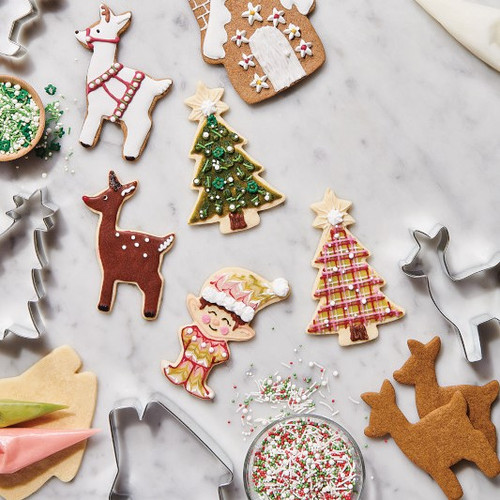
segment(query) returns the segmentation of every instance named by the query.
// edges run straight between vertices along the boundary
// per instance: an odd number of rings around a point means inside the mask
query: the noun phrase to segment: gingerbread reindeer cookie
[[[409,459],[426,472],[435,480],[450,500],[459,500],[463,494],[462,488],[451,467],[462,460],[466,460],[475,463],[486,476],[492,478],[500,474],[500,462],[483,433],[473,427],[467,415],[467,403],[460,391],[455,392],[447,404],[434,410],[415,424],[410,423],[397,405],[395,390],[389,381],[385,380],[379,393],[365,393],[360,396],[371,408],[370,421],[365,430],[365,435],[372,438],[390,434],[400,449]]]
[[[291,87],[316,71],[325,62],[325,52],[321,41],[308,18],[315,7],[315,0],[259,0],[252,2],[237,0],[188,0],[201,30],[202,52],[204,60],[210,64],[223,64],[235,89],[245,101],[251,104],[265,100]]]
[[[135,160],[140,156],[145,147],[149,137],[152,125],[152,112],[158,100],[166,94],[172,85],[172,79],[155,80],[143,72],[126,67],[116,60],[116,53],[121,34],[128,28],[132,17],[131,11],[116,16],[105,4],[100,5],[100,20],[86,29],[76,31],[76,38],[85,47],[93,52],[87,75],[87,112],[80,137],[80,143],[85,147],[94,147],[98,141],[104,119],[121,125],[124,134],[123,157],[128,160]]]
[[[289,284],[284,278],[278,278],[271,282],[251,271],[239,268],[225,268],[214,273],[203,286],[200,296],[187,295],[187,307],[194,323],[184,327],[179,332],[182,350],[176,362],[163,361],[161,366],[164,374],[172,383],[182,386],[191,394],[206,401],[214,398],[214,391],[206,385],[207,378],[215,365],[228,361],[230,354],[228,342],[232,341],[239,342],[250,340],[256,335],[250,324],[258,311],[289,296]]]
[[[161,300],[164,281],[161,271],[161,267],[164,255],[172,248],[175,237],[172,233],[165,236],[157,236],[136,231],[126,231],[118,228],[117,223],[121,209],[124,203],[135,194],[138,184],[138,180],[122,185],[113,170],[109,174],[109,187],[102,192],[92,197],[83,196],[84,203],[94,212],[100,216],[97,234],[97,251],[102,271],[102,282],[98,309],[104,312],[108,312],[112,309],[116,294],[116,287],[118,283],[127,283],[136,284],[143,293],[143,317],[148,320],[156,319]]]
[[[496,429],[491,420],[491,407],[497,398],[499,391],[499,382],[494,380],[482,386],[463,385],[440,387],[436,378],[435,363],[441,347],[441,341],[439,337],[434,337],[429,343],[423,344],[415,340],[408,340],[408,345],[411,355],[402,368],[394,372],[393,376],[400,384],[415,385],[416,403],[419,416],[423,417],[432,411],[448,403],[456,392],[460,391],[468,403],[468,412],[472,425],[477,429],[483,432],[494,450],[496,450]]]

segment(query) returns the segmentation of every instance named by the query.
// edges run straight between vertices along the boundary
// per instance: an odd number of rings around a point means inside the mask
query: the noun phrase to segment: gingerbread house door
[[[278,92],[290,86],[295,82],[305,77],[306,73],[298,59],[285,35],[278,28],[267,26],[256,30],[249,40],[249,44],[253,55],[260,65],[264,73],[272,84],[276,92]]]

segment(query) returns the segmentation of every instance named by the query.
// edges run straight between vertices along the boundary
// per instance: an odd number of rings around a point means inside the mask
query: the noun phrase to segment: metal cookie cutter
[[[26,302],[34,329],[17,324],[13,324],[3,331],[0,330],[0,341],[4,339],[9,333],[25,338],[34,339],[45,333],[45,326],[43,320],[40,306],[40,302],[46,295],[45,288],[43,282],[43,270],[47,268],[49,264],[47,253],[45,246],[43,234],[51,230],[55,224],[55,218],[58,207],[47,200],[47,193],[46,189],[42,188],[30,193],[22,192],[14,196],[13,199],[16,207],[6,213],[13,221],[10,225],[4,232],[0,234],[0,238],[4,238],[23,217],[19,210],[24,204],[30,201],[33,197],[40,196],[40,204],[45,213],[42,220],[43,226],[34,228],[34,245],[36,255],[41,267],[31,269],[33,287],[36,293],[36,299]]]
[[[109,496],[109,500],[167,498],[171,500],[185,500],[189,498],[215,498],[216,488],[220,500],[224,500],[224,488],[231,484],[234,475],[232,462],[213,439],[179,407],[162,395],[156,393],[143,409],[137,400],[125,402],[110,412],[109,419],[118,471]],[[207,486],[212,492],[212,497],[209,492],[204,496],[199,495]]]
[[[18,58],[22,56],[26,53],[26,49],[19,44],[20,35],[23,25],[37,17],[39,13],[39,10],[35,0],[3,0],[0,6],[0,55],[8,57]]]
[[[413,231],[413,236],[416,242],[417,246],[406,260],[402,262],[402,271],[411,278],[420,278],[425,280],[432,300],[439,311],[455,329],[459,335],[466,358],[470,362],[481,361],[482,355],[479,334],[481,325],[500,318],[500,253],[496,254],[488,263],[469,269],[460,273],[451,273],[447,261],[447,251],[450,239],[448,229],[442,225],[438,225],[428,234],[418,230]]]

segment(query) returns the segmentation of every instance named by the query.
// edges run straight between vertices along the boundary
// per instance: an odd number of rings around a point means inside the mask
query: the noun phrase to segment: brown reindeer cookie
[[[223,64],[234,87],[243,99],[251,104],[265,100],[289,88],[313,73],[325,63],[325,50],[319,37],[308,18],[315,7],[316,0],[257,0],[250,2],[243,0],[187,0],[198,22],[201,33],[203,59],[210,64]]]
[[[418,413],[421,418],[438,408],[450,402],[454,394],[460,390],[467,402],[470,421],[474,427],[484,433],[484,434],[495,451],[497,442],[496,429],[491,420],[491,406],[497,398],[499,391],[499,382],[494,380],[483,386],[463,385],[441,387],[438,383],[435,370],[435,363],[441,347],[441,341],[439,337],[434,337],[429,343],[423,344],[415,340],[408,340],[408,345],[411,355],[402,368],[393,373],[395,380],[403,384],[415,386],[416,402]]]
[[[101,292],[98,309],[105,312],[111,311],[116,295],[116,287],[118,283],[129,283],[137,285],[143,294],[143,317],[148,320],[156,319],[161,300],[164,281],[161,272],[161,267],[164,255],[171,249],[175,238],[173,233],[163,236],[157,236],[137,231],[125,231],[118,228],[117,223],[123,203],[134,195],[138,186],[138,180],[122,185],[113,170],[109,174],[109,188],[92,197],[83,196],[84,203],[94,212],[100,215],[97,236],[97,251],[102,271]]]
[[[451,467],[462,460],[466,460],[475,463],[486,476],[492,478],[500,474],[500,461],[488,442],[483,433],[473,427],[467,415],[467,402],[460,391],[456,391],[449,402],[433,411],[414,424],[410,423],[397,405],[395,390],[389,381],[385,380],[379,393],[365,393],[360,396],[372,408],[369,423],[365,430],[365,435],[372,438],[391,435],[402,452],[414,463],[430,475],[438,484],[449,499],[456,500],[462,498],[463,490]]]

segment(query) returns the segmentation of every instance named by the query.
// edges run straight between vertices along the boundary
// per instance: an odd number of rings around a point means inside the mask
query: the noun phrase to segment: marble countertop
[[[48,238],[51,269],[46,274],[47,299],[44,308],[48,333],[35,342],[10,337],[0,345],[0,377],[17,375],[54,347],[70,343],[99,378],[98,404],[94,424],[103,431],[90,442],[78,477],[69,485],[53,479],[32,498],[71,499],[106,498],[116,471],[107,413],[123,398],[137,398],[144,403],[157,391],[174,400],[215,439],[235,463],[235,480],[226,498],[243,500],[242,467],[249,442],[243,439],[233,400],[254,385],[247,372],[252,363],[255,378],[287,369],[280,364],[297,360],[297,372],[307,374],[310,360],[340,373],[329,381],[338,422],[348,428],[363,449],[367,472],[365,500],[444,498],[436,484],[404,457],[392,440],[369,441],[363,433],[370,412],[364,403],[355,404],[362,392],[376,390],[408,357],[406,339],[429,340],[438,333],[444,340],[437,373],[443,386],[463,383],[482,384],[499,376],[500,335],[494,328],[482,337],[484,360],[472,366],[464,360],[457,337],[435,309],[427,294],[400,271],[399,263],[414,247],[408,228],[430,229],[437,222],[448,225],[451,234],[450,265],[457,270],[488,260],[500,247],[498,228],[500,144],[498,134],[500,76],[460,46],[412,0],[318,2],[311,20],[326,46],[327,65],[296,89],[255,108],[245,104],[229,84],[224,68],[202,62],[198,27],[187,1],[109,0],[109,6],[117,11],[133,10],[133,23],[120,44],[120,61],[158,77],[172,77],[175,87],[156,107],[150,143],[138,163],[128,163],[121,158],[122,131],[109,123],[105,125],[99,145],[92,151],[82,149],[77,140],[85,111],[84,81],[90,56],[76,41],[73,30],[85,28],[97,19],[99,1],[41,0],[41,17],[23,32],[29,54],[20,64],[1,63],[1,72],[19,75],[40,90],[51,82],[64,97],[64,124],[72,129],[62,142],[64,151],[48,161],[22,161],[0,167],[0,213],[12,209],[12,194],[47,185],[52,200],[60,207],[57,227]],[[379,340],[359,347],[340,348],[335,337],[311,338],[304,331],[317,305],[310,296],[316,272],[310,265],[321,233],[312,227],[311,204],[320,200],[329,186],[342,198],[353,200],[354,233],[372,253],[370,263],[387,281],[384,293],[407,310],[405,319],[381,327]],[[186,222],[197,196],[190,188],[194,163],[187,157],[196,129],[183,100],[193,94],[198,80],[227,88],[224,99],[231,107],[224,119],[250,141],[246,150],[266,167],[265,179],[288,196],[284,205],[263,213],[261,225],[245,233],[223,237],[216,226],[189,227]],[[294,292],[289,300],[260,313],[254,324],[258,334],[252,342],[232,346],[232,361],[214,370],[210,382],[217,395],[213,402],[200,402],[166,381],[159,368],[161,359],[176,359],[179,347],[177,329],[190,321],[185,305],[186,294],[197,293],[206,277],[219,268],[233,265],[248,267],[269,278],[287,277]],[[142,297],[134,287],[120,286],[112,315],[105,315],[96,310],[101,277],[94,250],[97,219],[80,199],[104,189],[111,168],[124,180],[139,179],[140,189],[121,211],[121,226],[161,234],[171,230],[177,233],[176,247],[164,259],[165,294],[158,321],[146,322],[140,315]],[[29,284],[30,235],[21,230],[7,247],[0,268],[3,321],[33,295]],[[166,454],[173,449],[186,468],[181,472],[163,462],[153,462],[155,482],[135,475],[137,498],[155,498],[150,485],[165,482],[173,500],[187,474],[196,476],[191,447],[160,442]],[[488,480],[473,465],[456,468],[467,500],[497,496],[500,479]],[[417,421],[412,388],[396,384],[399,404],[411,421]],[[216,498],[216,492],[201,488],[192,499]],[[495,406],[492,421],[500,425],[500,405]],[[0,215],[0,230],[7,227],[10,219]],[[294,351],[300,344],[302,365]],[[149,459],[147,446],[139,456]]]

